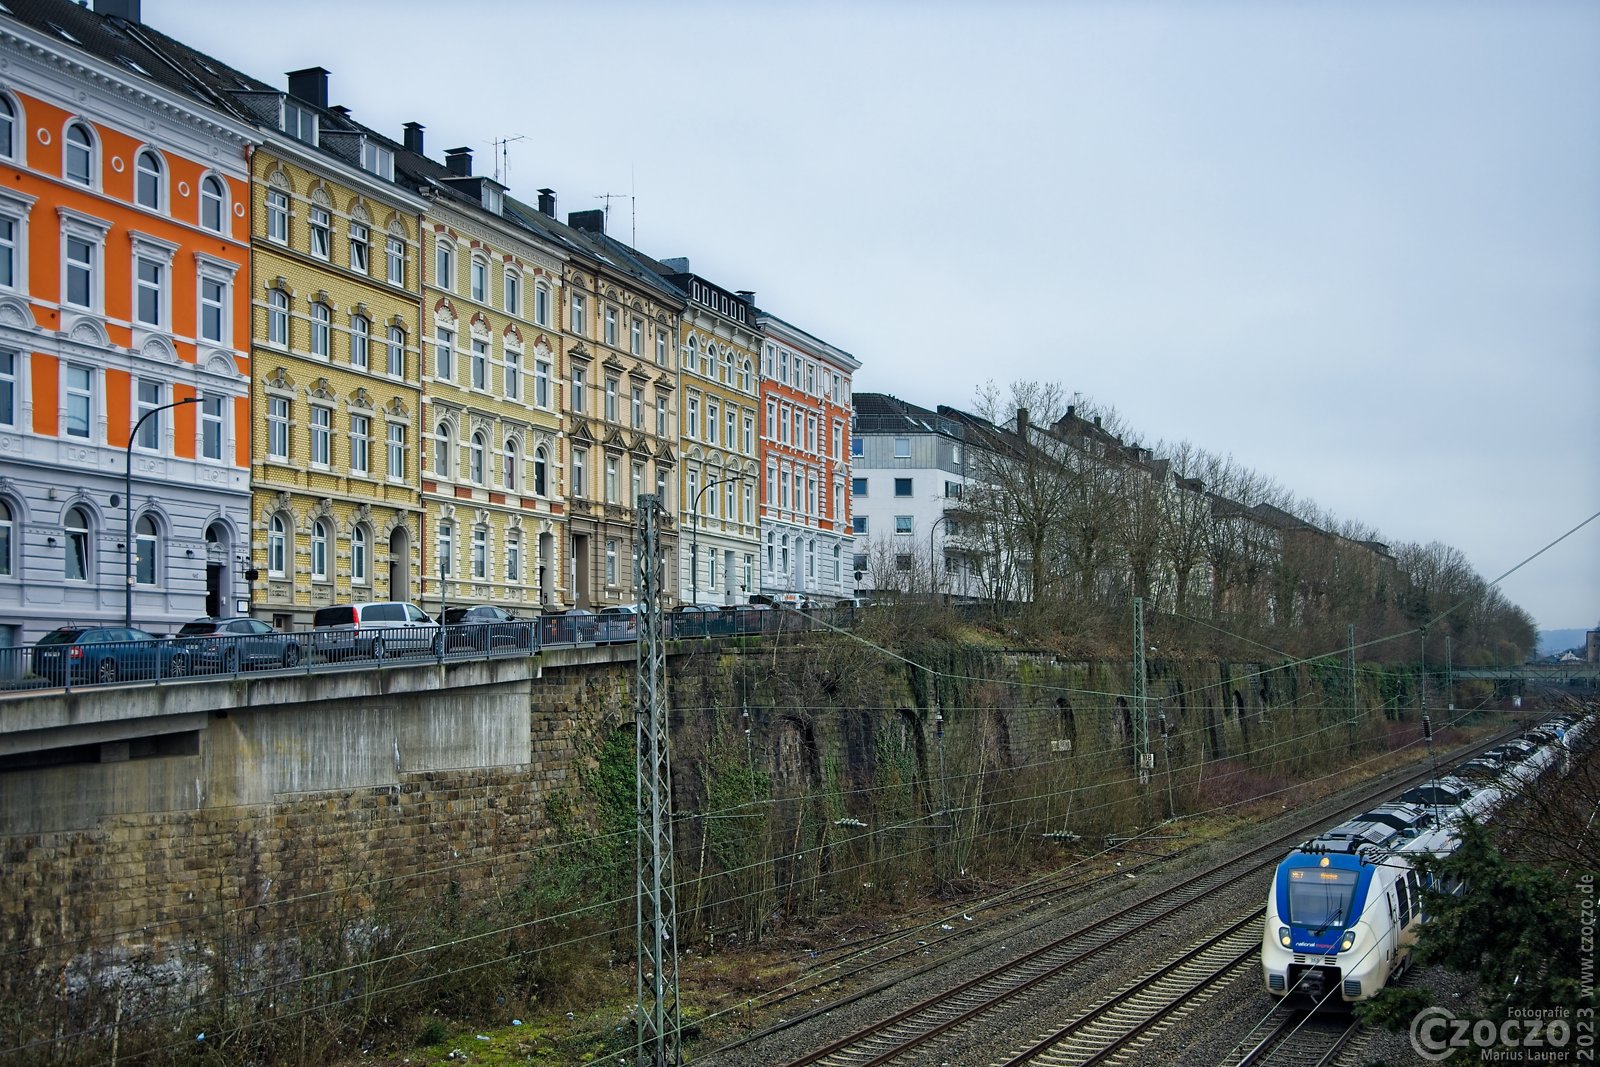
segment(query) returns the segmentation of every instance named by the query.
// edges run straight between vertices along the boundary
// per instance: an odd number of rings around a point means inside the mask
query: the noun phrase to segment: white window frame
[[[604,343],[613,347],[619,346],[619,313],[617,308],[608,305],[604,310]]]
[[[369,537],[366,526],[358,523],[351,530],[351,583],[357,586],[365,586],[368,581],[368,569]]]
[[[486,439],[481,431],[477,431],[472,434],[469,444],[469,457],[468,480],[477,485],[485,487],[488,483],[488,452]]]
[[[135,231],[130,234],[133,258],[132,269],[131,318],[135,325],[166,331],[171,330],[172,265],[179,246]],[[147,290],[154,290],[155,320],[142,318],[141,295]],[[156,269],[157,276],[153,284],[141,275],[142,265],[148,265]]]
[[[288,462],[292,449],[292,420],[293,404],[290,398],[282,396],[268,396],[266,422],[267,426],[266,455],[269,460]]]
[[[435,238],[435,286],[448,292],[455,292],[455,256],[456,250],[453,242],[445,234],[437,234]]]
[[[266,343],[270,346],[287,350],[290,342],[291,301],[289,294],[280,289],[269,289],[266,299],[267,329]]]
[[[0,427],[16,428],[20,418],[20,403],[23,396],[23,374],[26,366],[22,350],[4,346],[0,351]]]
[[[482,304],[489,304],[488,280],[489,274],[489,263],[487,258],[480,254],[474,254],[471,258],[469,270],[469,298],[475,302]]]
[[[549,408],[551,404],[551,389],[552,367],[551,361],[535,358],[535,392],[534,397],[535,405],[540,408]]]
[[[330,210],[314,203],[309,209],[308,236],[308,249],[311,256],[324,261],[330,261],[333,236],[332,216]]]
[[[318,518],[313,523],[310,538],[310,560],[311,580],[323,582],[328,581],[329,529],[327,520]]]
[[[586,296],[582,293],[574,292],[570,295],[569,310],[569,331],[578,336],[586,336],[587,317],[586,312]]]
[[[61,301],[64,306],[75,307],[98,313],[104,308],[105,238],[111,226],[109,222],[65,208],[57,207],[61,228]],[[78,268],[87,270],[87,303],[72,303],[67,299],[70,292],[70,272],[75,269],[69,253],[72,241],[79,241],[88,246],[90,254],[87,266]]]
[[[332,437],[333,408],[325,404],[313,403],[310,407],[309,425],[310,441],[310,466],[317,469],[331,469],[333,456]]]
[[[288,563],[288,543],[292,534],[281,513],[275,513],[269,518],[266,557],[268,576],[281,578],[286,575]]]
[[[533,320],[538,326],[548,327],[550,323],[550,312],[552,296],[550,287],[544,280],[535,281],[534,290]]]
[[[390,325],[387,335],[387,346],[385,368],[387,374],[391,377],[403,379],[405,375],[406,335],[403,327],[396,325]],[[398,370],[396,364],[398,359]]]
[[[167,382],[158,378],[140,376],[133,379],[132,397],[133,405],[131,426],[138,426],[140,435],[148,435],[148,440],[135,437],[131,443],[134,450],[151,453],[161,453],[163,443],[162,423],[165,412],[161,410],[167,404]],[[141,427],[137,424],[149,413],[150,417]],[[147,398],[145,394],[150,388],[154,392]]]
[[[85,441],[96,441],[99,420],[100,374],[95,366],[63,360],[61,364],[62,382],[60,422],[62,437]],[[86,431],[82,434],[70,433],[68,422],[74,398],[81,400],[85,410],[84,425]],[[83,385],[73,385],[73,379],[82,375]]]
[[[320,301],[312,301],[309,318],[310,328],[308,352],[314,357],[329,361],[332,357],[332,306]]]
[[[206,174],[201,179],[199,185],[199,209],[198,220],[201,227],[211,232],[225,234],[228,230],[229,207],[226,182],[220,177],[214,174]],[[215,213],[216,224],[212,225],[208,220],[208,215],[213,209]]]
[[[350,457],[349,468],[351,473],[365,477],[370,474],[371,417],[363,413],[351,413],[349,417],[350,427]]]
[[[280,189],[273,188],[268,190],[266,197],[265,238],[270,242],[282,245],[289,244],[291,205],[291,199],[288,192]]]
[[[0,191],[0,221],[11,225],[13,231],[9,240],[0,240],[0,259],[9,264],[10,280],[6,282],[0,274],[0,289],[20,293],[28,291],[28,225],[35,198],[9,191]],[[4,102],[4,97],[0,95],[0,102]]]
[[[348,225],[347,232],[350,269],[364,275],[369,274],[370,264],[370,234],[369,227],[362,223],[351,221]]]
[[[371,328],[370,320],[366,316],[359,314],[352,314],[350,325],[350,366],[364,370],[369,369]]]
[[[453,381],[454,345],[455,331],[442,326],[436,326],[434,345],[434,377],[440,380]]]
[[[471,550],[471,570],[473,579],[481,581],[487,579],[489,549],[488,544],[489,532],[486,526],[480,525],[474,527]]]
[[[472,389],[488,392],[490,354],[491,344],[489,340],[473,337],[470,342],[470,380]]]
[[[25,138],[17,136],[26,130],[26,124],[23,120],[21,108],[8,96],[0,93],[0,158],[20,160]]]
[[[522,281],[520,273],[515,267],[509,266],[503,270],[502,304],[503,308],[507,314],[521,317],[521,301]]]
[[[157,212],[164,211],[166,204],[166,169],[161,155],[154,148],[144,147],[136,153],[134,171],[134,201],[136,206]],[[150,197],[146,198],[146,186],[148,182]],[[151,167],[146,168],[147,160]]]
[[[385,250],[386,260],[386,279],[390,285],[404,287],[405,283],[406,256],[405,239],[400,235],[391,233],[386,236]]]
[[[522,369],[522,352],[518,349],[508,346],[503,346],[503,392],[508,399],[520,400],[522,395],[521,385]]]
[[[225,462],[228,446],[227,419],[230,399],[226,394],[217,392],[205,392],[200,395],[199,414],[197,421],[197,434],[196,455],[203,462]],[[208,430],[214,429],[217,446],[215,456],[208,453]]]
[[[387,478],[393,482],[403,482],[405,478],[406,427],[404,423],[392,421],[387,424],[386,434],[387,448]]]
[[[74,117],[64,125],[62,135],[63,152],[62,157],[62,178],[69,183],[92,189],[99,189],[99,140],[90,124],[85,120]],[[81,178],[72,174],[74,158],[82,153],[86,174]],[[82,132],[88,144],[82,146],[74,141],[72,135],[75,130]]]

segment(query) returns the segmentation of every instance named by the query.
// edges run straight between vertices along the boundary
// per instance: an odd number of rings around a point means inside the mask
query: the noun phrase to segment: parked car
[[[327,661],[354,657],[382,658],[411,653],[430,653],[441,656],[444,649],[444,630],[418,607],[407,602],[374,602],[368,603],[325,607],[317,610],[313,618],[312,652]]]
[[[295,667],[303,657],[302,641],[257,619],[204,617],[185,624],[178,632],[176,640],[188,650],[194,672],[219,671],[228,673],[257,666]]]
[[[531,649],[533,645],[533,621],[521,619],[513,613],[495,604],[446,608],[440,620],[446,628],[446,649],[469,648],[481,651],[490,651],[498,648]]]
[[[57,628],[34,645],[32,670],[57,685],[108,683],[124,680],[183,676],[189,673],[191,660],[188,651],[180,644],[136,628],[69,625]]]

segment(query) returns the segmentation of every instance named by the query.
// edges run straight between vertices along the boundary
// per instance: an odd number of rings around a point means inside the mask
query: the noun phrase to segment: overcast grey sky
[[[475,148],[477,173],[493,173],[493,140],[510,138],[507,179],[518,197],[553,186],[561,213],[600,206],[599,193],[637,194],[611,203],[610,231],[656,257],[687,255],[696,271],[732,289],[756,289],[759,304],[861,358],[857,386],[923,404],[969,405],[984,380],[1052,379],[1118,409],[1144,442],[1187,440],[1258,470],[1340,517],[1364,521],[1393,543],[1441,541],[1460,549],[1491,580],[1600,508],[1600,6],[1591,2],[1177,3],[564,4],[481,0],[277,0],[268,7],[215,0],[144,0],[145,21],[277,86],[289,70],[320,64],[331,71],[331,100],[396,139],[405,121],[423,122],[430,156],[461,144]],[[1600,621],[1600,519],[1506,581],[1502,589],[1548,629]]]

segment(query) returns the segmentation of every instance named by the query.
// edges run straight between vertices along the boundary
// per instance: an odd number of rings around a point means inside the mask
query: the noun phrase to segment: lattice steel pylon
[[[665,654],[661,609],[664,569],[657,537],[662,500],[655,494],[637,497],[636,575],[640,604],[636,666],[637,788],[637,868],[636,909],[637,1027],[636,1064],[640,1067],[677,1067],[680,1063],[680,1028],[673,862],[672,801],[664,664]]]
[[[1133,661],[1133,690],[1135,706],[1132,710],[1134,758],[1140,784],[1148,784],[1154,763],[1149,738],[1147,671],[1145,644],[1143,599],[1136,596],[1133,601],[1134,656]]]

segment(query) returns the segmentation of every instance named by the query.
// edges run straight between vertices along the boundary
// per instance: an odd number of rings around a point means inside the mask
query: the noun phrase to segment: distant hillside
[[[1544,656],[1570,649],[1582,650],[1585,640],[1586,630],[1579,628],[1572,629],[1540,630],[1538,637],[1538,654]]]

